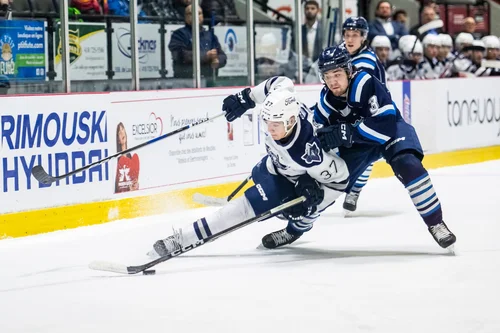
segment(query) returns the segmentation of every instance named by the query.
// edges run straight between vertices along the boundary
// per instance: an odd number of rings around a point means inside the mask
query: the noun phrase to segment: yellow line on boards
[[[230,183],[192,188],[145,196],[67,206],[50,208],[39,210],[13,213],[0,215],[0,238],[19,237],[103,223],[121,219],[128,219],[143,216],[159,214],[201,207],[192,201],[192,195],[196,192],[211,196],[224,197],[228,195],[238,186],[240,182],[230,182]],[[500,159],[500,146],[491,146],[493,147],[480,148],[426,155],[424,159],[424,166],[428,169],[483,162],[491,160]],[[375,163],[372,177],[377,178],[394,176],[390,166],[383,161]],[[244,189],[252,185],[250,181]]]

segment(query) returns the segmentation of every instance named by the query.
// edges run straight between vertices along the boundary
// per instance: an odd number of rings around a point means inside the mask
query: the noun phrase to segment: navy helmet
[[[344,69],[349,76],[352,72],[352,60],[350,55],[346,48],[342,45],[338,46],[334,46],[325,48],[320,55],[318,61],[318,65],[321,76],[327,72],[334,69],[340,68]]]
[[[368,35],[369,28],[368,23],[365,18],[360,16],[361,17],[351,17],[347,18],[343,24],[343,33],[347,30],[356,30],[360,31],[362,36],[367,37]]]

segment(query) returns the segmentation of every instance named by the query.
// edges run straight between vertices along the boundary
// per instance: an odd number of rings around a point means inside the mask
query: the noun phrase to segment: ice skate
[[[359,198],[359,193],[353,192],[347,193],[343,204],[344,214],[346,216],[356,211],[357,207],[357,202]]]
[[[454,254],[454,244],[456,241],[456,237],[448,228],[444,222],[442,222],[436,225],[432,226],[431,225],[428,229],[431,234],[437,243],[443,248],[447,249]]]
[[[302,234],[292,234],[288,232],[286,228],[281,230],[273,232],[264,236],[262,239],[262,245],[268,249],[272,249],[280,247],[284,245],[290,244],[294,242],[302,236]]]

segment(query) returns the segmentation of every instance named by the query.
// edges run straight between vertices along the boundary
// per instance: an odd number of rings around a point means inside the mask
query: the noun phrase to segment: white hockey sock
[[[201,218],[194,222],[184,226],[181,229],[183,247],[195,243],[200,239],[204,239],[242,222],[256,216],[249,202],[244,195],[229,202],[223,207],[214,213],[206,217]]]

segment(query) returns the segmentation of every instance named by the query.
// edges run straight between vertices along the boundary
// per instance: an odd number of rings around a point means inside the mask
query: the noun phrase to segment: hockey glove
[[[225,116],[228,122],[231,122],[240,117],[249,109],[255,108],[255,102],[251,99],[250,94],[251,91],[250,88],[246,88],[235,95],[231,95],[225,98],[223,102],[222,110],[226,112]]]
[[[352,147],[352,129],[350,125],[345,123],[333,125],[326,127],[317,130],[317,135],[324,150],[328,151],[341,146],[348,148]]]
[[[287,218],[291,220],[298,221],[303,219],[303,217],[308,216],[312,214],[317,211],[317,206],[323,201],[324,197],[324,190],[320,186],[320,185],[317,181],[307,174],[304,174],[299,177],[295,185],[295,193],[298,197],[305,196],[307,200],[301,204],[298,204],[288,209],[283,211],[283,215]]]

